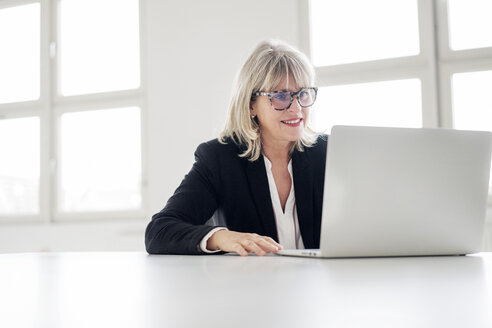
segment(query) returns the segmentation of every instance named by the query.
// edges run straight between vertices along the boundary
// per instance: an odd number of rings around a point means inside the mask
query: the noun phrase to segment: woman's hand
[[[282,246],[269,237],[261,236],[254,233],[243,233],[226,230],[219,230],[210,237],[207,242],[207,249],[212,250],[221,250],[227,252],[235,252],[242,256],[247,256],[249,252],[254,253],[260,256],[264,256],[268,252],[275,252],[283,248]]]

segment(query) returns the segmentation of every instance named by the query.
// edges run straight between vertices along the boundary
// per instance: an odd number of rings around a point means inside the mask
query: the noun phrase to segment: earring
[[[255,119],[256,115],[251,115],[251,119]]]

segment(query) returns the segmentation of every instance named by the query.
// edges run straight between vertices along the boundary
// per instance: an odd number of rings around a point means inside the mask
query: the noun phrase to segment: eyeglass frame
[[[252,94],[252,101],[254,101],[253,97],[260,96],[268,96],[272,108],[278,111],[282,111],[288,109],[289,109],[293,102],[295,96],[300,107],[305,108],[309,107],[313,105],[317,98],[317,94],[318,88],[316,87],[309,87],[307,88],[303,88],[296,92],[281,91],[263,92],[259,91]],[[279,93],[285,93],[289,94],[291,98],[288,106],[284,108],[280,109],[278,109],[273,106],[272,99],[272,95],[277,94]],[[312,104],[308,106],[305,106],[301,105],[298,95],[303,91],[307,89],[315,90],[314,91],[314,99]]]

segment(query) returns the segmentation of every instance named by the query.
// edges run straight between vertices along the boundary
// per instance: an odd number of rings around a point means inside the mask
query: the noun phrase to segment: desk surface
[[[492,327],[492,253],[483,253],[471,256],[458,257],[383,258],[361,259],[312,259],[269,256],[264,257],[214,256],[152,256],[142,253],[41,253],[37,254],[0,254],[0,327],[119,327],[379,327]]]

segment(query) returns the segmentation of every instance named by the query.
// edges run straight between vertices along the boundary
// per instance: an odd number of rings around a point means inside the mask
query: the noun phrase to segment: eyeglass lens
[[[292,101],[292,95],[288,92],[279,92],[271,96],[271,100],[272,104],[275,109],[286,109],[290,105]],[[308,89],[301,89],[297,95],[297,101],[301,107],[308,107],[314,104],[316,95],[314,89],[306,88]]]

